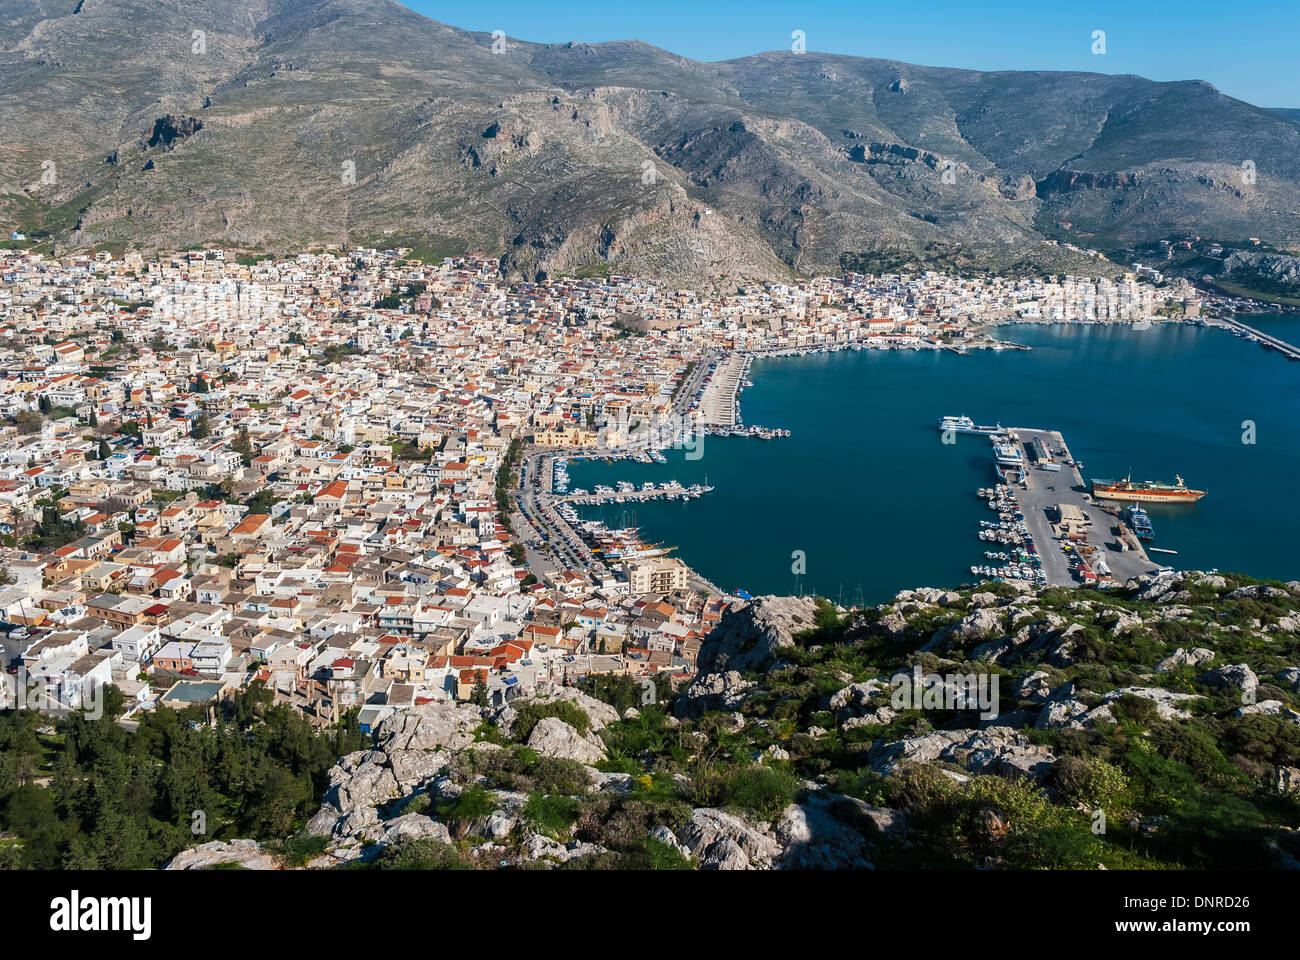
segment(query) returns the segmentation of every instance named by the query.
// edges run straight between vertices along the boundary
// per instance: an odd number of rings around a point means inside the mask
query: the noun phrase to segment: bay
[[[686,460],[682,451],[666,451],[667,465],[571,461],[571,486],[669,480],[711,484],[717,489],[697,501],[580,508],[581,515],[615,526],[638,525],[647,539],[676,547],[678,556],[722,588],[760,593],[817,593],[846,602],[880,602],[904,587],[958,585],[973,580],[968,567],[985,561],[976,531],[988,513],[974,491],[995,481],[988,439],[969,435],[943,445],[934,424],[943,415],[969,415],[978,422],[1060,430],[1087,477],[1173,480],[1175,473],[1209,494],[1195,505],[1150,505],[1157,545],[1179,551],[1159,559],[1182,569],[1220,569],[1285,580],[1300,577],[1296,546],[1300,523],[1295,507],[1300,461],[1300,366],[1220,330],[1181,324],[1152,325],[1004,325],[998,336],[1032,347],[1032,351],[974,352],[864,350],[755,361],[741,402],[745,423],[791,429],[792,437],[772,440],[707,437],[700,460]]]

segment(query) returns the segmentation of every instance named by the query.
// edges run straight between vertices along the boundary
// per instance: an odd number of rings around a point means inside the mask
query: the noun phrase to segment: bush
[[[313,836],[301,831],[283,841],[283,858],[290,866],[301,867],[311,860],[323,854],[330,841],[330,836]]]
[[[797,783],[794,777],[786,771],[768,766],[750,766],[741,769],[728,778],[725,789],[726,804],[751,812],[766,822],[774,819],[793,801],[797,790]]]
[[[1113,703],[1113,711],[1116,717],[1120,720],[1147,727],[1158,719],[1157,709],[1155,703],[1148,699],[1125,694]]]
[[[1072,801],[1096,808],[1113,802],[1127,791],[1129,780],[1121,769],[1103,760],[1068,756],[1059,760],[1054,769],[1055,784],[1060,791]]]
[[[686,788],[687,799],[696,807],[713,807],[722,803],[725,799],[727,787],[727,777],[720,765],[708,761],[700,760],[693,767],[689,776],[689,782]]]
[[[565,700],[557,700],[548,702],[529,702],[516,709],[516,717],[512,726],[512,735],[516,741],[526,742],[539,720],[551,717],[556,717],[574,728],[580,736],[585,736],[591,730],[591,720],[587,713],[575,703]]]
[[[425,870],[454,870],[475,869],[473,862],[464,857],[458,847],[430,838],[402,838],[386,846],[371,865],[377,869]]]
[[[459,838],[463,838],[474,824],[487,818],[496,808],[495,800],[489,792],[481,787],[476,786],[467,788],[455,799],[445,804],[438,812],[452,825],[454,834]]]
[[[528,748],[516,746],[512,749],[485,751],[462,751],[453,761],[451,773],[457,780],[466,781],[481,776],[486,778],[491,786],[515,791],[562,795],[585,794],[590,784],[590,777],[583,765],[575,761],[543,756]]]
[[[538,832],[556,838],[567,835],[578,817],[579,802],[576,798],[565,796],[553,796],[535,792],[530,794],[522,810],[522,818]]]

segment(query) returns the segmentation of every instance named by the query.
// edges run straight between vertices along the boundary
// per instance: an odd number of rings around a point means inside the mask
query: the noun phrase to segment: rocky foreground
[[[1168,572],[1128,590],[1031,590],[998,583],[965,590],[909,589],[881,607],[844,614],[821,600],[763,597],[730,614],[707,640],[695,681],[670,699],[643,705],[638,684],[604,680],[596,687],[541,690],[494,713],[469,705],[429,704],[388,720],[370,748],[344,757],[334,766],[320,812],[275,850],[246,841],[207,844],[176,857],[169,868],[298,866],[757,869],[933,867],[1031,868],[1300,867],[1300,583],[1263,583],[1236,576]],[[930,699],[900,699],[901,677],[934,677]],[[964,683],[997,696],[962,701]]]

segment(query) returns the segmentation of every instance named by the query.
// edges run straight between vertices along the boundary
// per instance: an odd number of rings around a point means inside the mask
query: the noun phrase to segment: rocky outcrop
[[[1227,690],[1239,690],[1245,700],[1252,699],[1259,684],[1257,676],[1246,663],[1225,666],[1206,672],[1199,677],[1200,681],[1212,687]]]
[[[545,756],[561,759],[573,760],[585,764],[595,764],[606,757],[604,746],[593,736],[584,739],[574,727],[556,717],[547,717],[537,722],[529,737],[527,746]]]
[[[980,608],[963,617],[956,622],[938,630],[927,644],[921,648],[922,652],[941,651],[952,649],[965,649],[975,642],[987,639],[1001,633],[1003,625],[1003,616],[999,610],[990,608]]]
[[[677,834],[681,843],[699,863],[702,869],[719,870],[769,869],[782,850],[777,840],[751,826],[738,816],[714,808],[696,808],[689,821]]]
[[[734,670],[742,673],[762,670],[771,665],[782,648],[795,645],[794,634],[814,629],[816,606],[811,598],[765,596],[757,598],[729,616],[709,634],[701,648],[698,659],[699,672],[708,674]]]
[[[171,149],[176,142],[192,136],[203,128],[203,123],[196,118],[188,116],[179,116],[170,114],[156,119],[147,143],[150,148],[160,145],[167,149]]]
[[[1169,672],[1177,669],[1182,666],[1198,666],[1214,658],[1214,652],[1208,648],[1198,647],[1190,650],[1179,648],[1156,664],[1155,668],[1156,672]]]
[[[306,830],[315,836],[333,836],[339,840],[362,837],[373,839],[385,829],[377,809],[435,781],[446,769],[456,751],[468,748],[475,742],[473,732],[483,720],[478,707],[435,701],[389,717],[377,730],[377,748],[346,755],[329,772],[329,785],[320,810],[309,820]]]
[[[493,722],[507,735],[512,735],[514,722],[520,710],[527,705],[567,702],[581,708],[591,721],[591,730],[598,732],[606,725],[619,719],[617,711],[608,704],[581,692],[576,687],[569,687],[542,681],[535,692],[512,700],[495,715]]]
[[[270,870],[279,869],[279,864],[273,856],[265,851],[261,844],[251,839],[238,839],[227,842],[217,841],[204,844],[182,851],[164,866],[164,870],[197,870],[237,863],[239,868],[253,870]]]
[[[1038,782],[1045,779],[1056,759],[1050,751],[1033,743],[1027,736],[1011,728],[991,726],[983,729],[964,729],[935,732],[875,747],[869,753],[870,764],[875,771],[888,775],[897,772],[903,764],[943,761],[961,767],[972,773],[989,773],[1018,777],[1022,776]]]
[[[795,645],[794,635],[815,628],[816,605],[811,598],[760,597],[731,613],[708,635],[698,655],[698,674],[675,702],[674,711],[678,717],[697,717],[708,711],[730,711],[738,708],[753,683],[744,679],[741,673],[764,671],[774,663],[781,649]]]

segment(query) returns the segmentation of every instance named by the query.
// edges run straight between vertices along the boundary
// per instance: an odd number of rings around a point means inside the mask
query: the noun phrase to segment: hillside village
[[[53,260],[21,251],[0,251],[0,521],[6,706],[20,696],[52,709],[80,708],[108,683],[127,696],[129,714],[217,702],[258,681],[321,727],[357,710],[364,731],[418,705],[444,700],[498,706],[537,688],[611,673],[680,687],[694,675],[700,644],[734,602],[677,560],[646,548],[631,531],[579,532],[549,510],[522,515],[515,494],[546,483],[519,475],[534,455],[573,450],[607,457],[648,457],[643,427],[675,417],[698,420],[710,357],[834,349],[999,349],[986,323],[1018,319],[1120,321],[1197,314],[1196,296],[1139,282],[1067,277],[1017,280],[855,275],[741,287],[733,295],[703,297],[620,276],[505,284],[496,261],[472,256],[424,264],[404,250],[319,251],[286,258],[253,258],[208,248],[156,259],[104,253]]]

